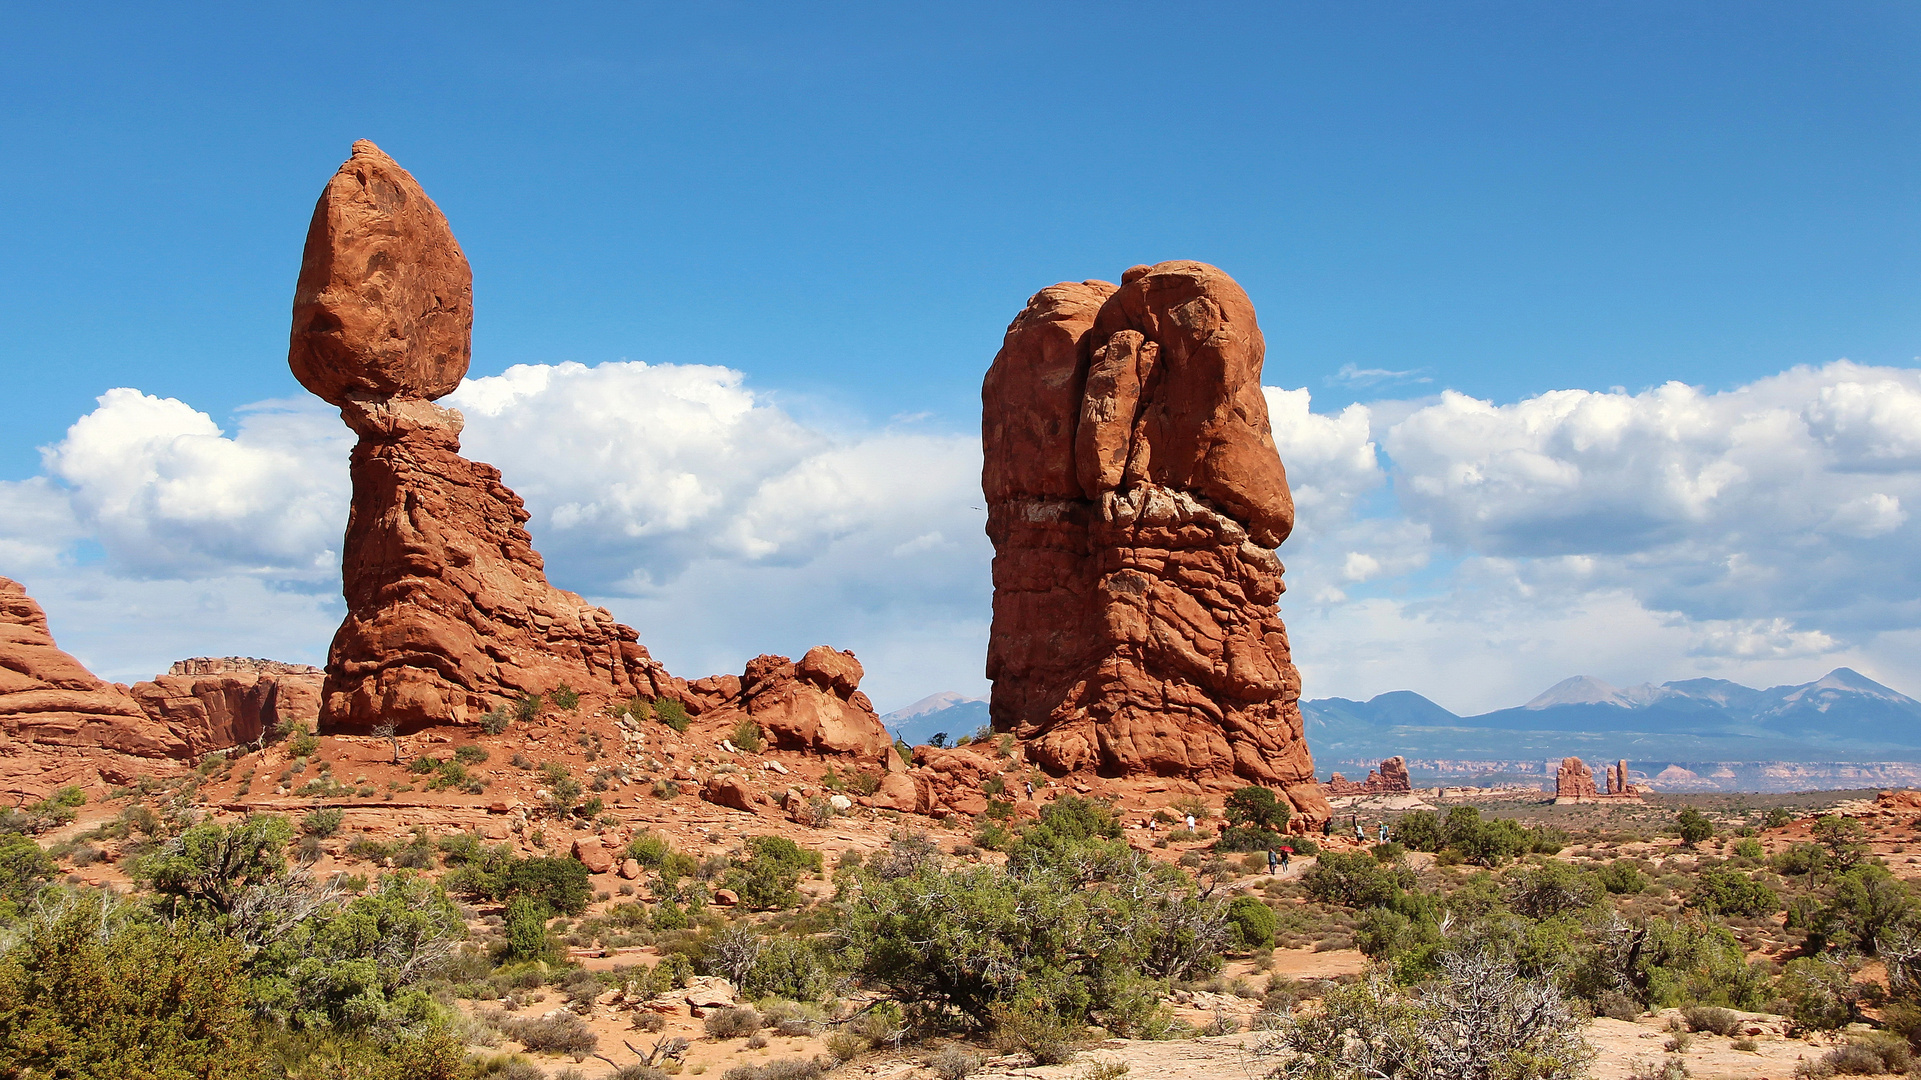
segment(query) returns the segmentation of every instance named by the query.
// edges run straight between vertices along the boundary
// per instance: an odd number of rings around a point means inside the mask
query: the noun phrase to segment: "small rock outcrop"
[[[1379,768],[1369,772],[1365,780],[1359,782],[1346,780],[1339,772],[1333,773],[1325,788],[1330,796],[1390,794],[1402,794],[1412,792],[1411,784],[1404,757],[1396,756],[1381,761]]]
[[[983,477],[994,555],[994,608],[987,663],[994,726],[1024,740],[1028,757],[1055,774],[1145,775],[1267,785],[1285,793],[1303,827],[1327,819],[1329,810],[1303,736],[1299,681],[1278,609],[1283,569],[1273,550],[1291,532],[1295,511],[1259,384],[1265,348],[1251,303],[1231,277],[1204,263],[1182,261],[1130,268],[1119,286],[1099,281],[1056,284],[1034,295],[1012,324],[983,386]]]
[[[630,629],[584,598],[550,585],[524,525],[529,515],[495,468],[460,456],[461,414],[432,403],[458,385],[469,364],[472,311],[470,268],[443,215],[409,173],[364,139],[329,182],[314,210],[294,302],[288,366],[306,388],[335,406],[360,438],[351,455],[353,497],[343,550],[343,590],[349,611],[330,648],[319,722],[325,732],[365,732],[386,721],[407,732],[431,725],[468,722],[509,699],[566,685],[576,691],[617,696],[658,693],[667,680]]]
[[[891,770],[902,767],[892,741],[866,694],[857,689],[865,671],[854,654],[822,645],[811,648],[798,662],[778,655],[762,655],[748,662],[742,675],[711,676],[687,684],[680,694],[691,713],[705,720],[737,714],[753,720],[773,749],[802,751],[885,766]]]
[[[133,685],[129,693],[145,713],[183,737],[193,755],[253,743],[284,721],[312,730],[319,720],[324,673],[315,667],[251,658],[191,658],[173,664],[168,673]]]

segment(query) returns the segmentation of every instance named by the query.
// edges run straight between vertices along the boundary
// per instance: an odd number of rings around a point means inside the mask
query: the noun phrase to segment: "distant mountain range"
[[[989,724],[988,698],[967,698],[952,690],[928,696],[902,708],[880,716],[889,733],[913,746],[928,743],[938,733],[947,732],[949,744]]]
[[[1921,703],[1847,668],[1838,668],[1814,682],[1759,690],[1721,679],[1696,679],[1619,688],[1585,675],[1564,680],[1522,706],[1464,718],[1411,691],[1397,691],[1362,702],[1337,698],[1302,702],[1309,741],[1318,759],[1348,759],[1401,754],[1410,758],[1507,760],[1577,756],[1592,760],[1626,759],[1649,762],[1921,762]]]
[[[1330,698],[1302,702],[1307,735],[1322,773],[1399,754],[1408,758],[1417,783],[1482,772],[1519,780],[1552,779],[1544,765],[1570,755],[1595,763],[1628,758],[1635,773],[1670,789],[1853,786],[1901,782],[1908,771],[1848,768],[1847,763],[1892,762],[1921,764],[1921,703],[1848,668],[1837,668],[1812,683],[1757,689],[1721,679],[1694,679],[1618,688],[1586,675],[1563,680],[1521,706],[1463,717],[1412,691],[1394,691],[1364,701]],[[890,731],[916,745],[941,731],[956,739],[988,723],[987,701],[947,691],[881,717]],[[1809,762],[1836,766],[1809,773]],[[1725,763],[1734,768],[1690,769]],[[1819,782],[1829,772],[1834,783]]]

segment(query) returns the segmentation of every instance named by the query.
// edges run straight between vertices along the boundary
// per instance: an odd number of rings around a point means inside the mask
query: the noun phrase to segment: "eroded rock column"
[[[1013,323],[983,387],[984,488],[995,555],[994,617],[988,659],[994,725],[1027,741],[1029,756],[1049,770],[1261,783],[1284,792],[1305,820],[1324,820],[1328,811],[1302,732],[1299,679],[1278,612],[1283,567],[1273,552],[1293,528],[1293,503],[1269,427],[1260,378],[1264,346],[1251,303],[1231,277],[1206,264],[1182,261],[1132,268],[1119,286],[1097,281],[1057,284],[1036,294]]]

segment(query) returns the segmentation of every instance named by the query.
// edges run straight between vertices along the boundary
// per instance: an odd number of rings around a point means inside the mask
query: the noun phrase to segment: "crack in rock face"
[[[1247,294],[1226,274],[1201,262],[1177,261],[1127,270],[1119,286],[1100,281],[1056,284],[1035,294],[1011,325],[983,386],[983,477],[994,556],[994,609],[987,664],[994,726],[1028,742],[1028,756],[1052,772],[1183,778],[1222,788],[1257,782],[1285,793],[1303,826],[1326,820],[1329,810],[1303,736],[1299,679],[1278,610],[1283,568],[1274,551],[1294,527],[1294,504],[1272,435],[1260,381],[1265,346]]]

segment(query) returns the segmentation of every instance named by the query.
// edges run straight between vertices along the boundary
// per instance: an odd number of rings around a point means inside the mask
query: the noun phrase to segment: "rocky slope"
[[[1257,782],[1282,790],[1307,821],[1327,816],[1297,709],[1300,687],[1276,604],[1284,587],[1275,548],[1293,528],[1293,505],[1259,385],[1264,346],[1249,298],[1225,273],[1199,262],[1170,262],[1127,270],[1119,286],[1097,281],[1058,284],[1038,292],[1014,321],[983,385],[984,488],[994,546],[994,616],[987,663],[995,728],[1020,737],[1032,758],[1053,773],[1192,778],[1221,784]]]

